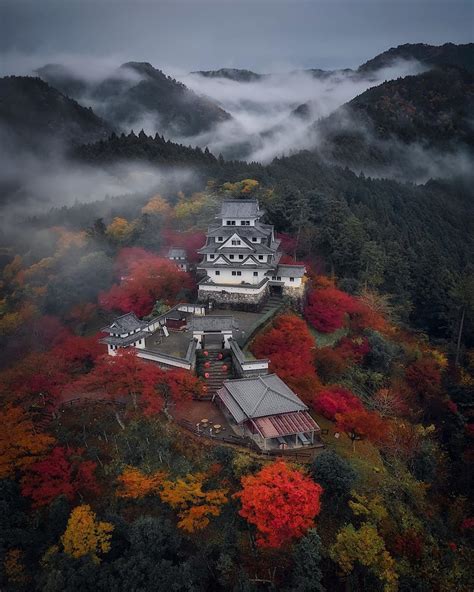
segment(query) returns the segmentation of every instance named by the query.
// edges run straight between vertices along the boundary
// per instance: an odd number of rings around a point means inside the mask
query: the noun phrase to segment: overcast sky
[[[158,67],[187,70],[238,67],[262,71],[281,70],[290,67],[319,67],[324,68],[355,67],[389,47],[409,42],[422,42],[439,45],[446,42],[465,43],[473,40],[473,1],[466,0],[169,0],[0,0],[0,56],[3,73],[23,58],[52,60],[57,56],[77,55],[123,61],[130,60],[148,61]]]

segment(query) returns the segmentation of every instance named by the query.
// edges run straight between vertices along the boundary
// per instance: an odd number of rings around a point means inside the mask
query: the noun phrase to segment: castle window
[[[219,276],[220,275],[220,271],[218,270],[216,270],[215,273],[216,276]]]
[[[232,240],[232,245],[240,245],[241,243],[241,241],[239,240]]]
[[[230,255],[229,256],[230,259],[234,259],[234,255],[232,254]]]
[[[258,273],[259,272],[255,271],[253,272],[253,276],[258,277]]]
[[[241,260],[242,260],[244,256],[241,254],[239,256],[240,261]]]
[[[248,226],[250,225],[250,221],[248,220],[242,220],[241,223],[242,226]]]
[[[221,242],[223,241],[223,237],[222,236],[218,236],[220,237],[217,237],[217,242]]]
[[[240,276],[242,275],[241,271],[232,271],[232,275],[235,276]]]
[[[290,277],[289,280],[290,278],[290,282],[294,282],[294,277]]]
[[[264,258],[264,256],[262,255],[258,255],[258,259],[261,260],[265,259]]]
[[[229,225],[236,225],[236,221],[234,220],[227,220],[226,224]]]
[[[215,255],[214,254],[210,254],[209,257],[210,259],[214,259],[215,257]]]
[[[259,240],[255,237],[252,237],[252,242],[256,242]]]

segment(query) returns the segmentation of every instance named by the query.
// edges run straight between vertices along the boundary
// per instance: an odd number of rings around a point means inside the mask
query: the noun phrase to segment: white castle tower
[[[197,269],[205,270],[206,276],[199,284],[199,300],[236,308],[245,305],[245,308],[259,308],[270,294],[280,294],[294,298],[303,296],[305,267],[301,265],[279,265],[281,254],[279,250],[280,240],[275,238],[273,226],[259,222],[264,213],[260,208],[257,200],[242,200],[236,199],[223,201],[220,213],[216,217],[218,222],[208,227],[206,245],[198,251],[204,256]]]

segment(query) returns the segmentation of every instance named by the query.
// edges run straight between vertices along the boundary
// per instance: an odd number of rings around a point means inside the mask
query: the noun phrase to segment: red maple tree
[[[104,292],[99,295],[99,303],[105,310],[116,310],[124,312],[134,311],[139,317],[150,313],[156,301],[160,300],[168,304],[174,304],[177,300],[179,295],[194,287],[193,280],[189,274],[179,270],[174,263],[167,259],[138,248],[121,249],[117,259],[116,265],[120,279],[120,284],[114,284],[108,292]]]
[[[339,385],[335,385],[324,388],[316,396],[313,404],[316,411],[330,420],[334,420],[337,414],[345,414],[354,411],[359,411],[363,410],[363,406],[360,400],[349,390]]]
[[[179,400],[190,397],[201,389],[198,379],[182,370],[164,370],[155,364],[145,361],[138,357],[135,349],[122,349],[114,356],[104,355],[99,358],[91,372],[78,379],[71,387],[71,392],[97,392],[104,393],[113,400],[120,400],[131,401],[136,409],[140,403],[146,415],[160,412],[169,400]]]
[[[316,330],[325,333],[330,333],[344,326],[347,314],[354,312],[357,308],[357,302],[353,297],[333,287],[328,287],[317,290],[314,290],[309,294],[304,313],[307,320]]]
[[[242,478],[242,490],[234,495],[240,500],[242,507],[238,513],[257,528],[257,544],[262,547],[269,547],[278,548],[296,538],[302,537],[308,529],[314,527],[314,520],[320,511],[320,497],[323,490],[321,486],[299,471],[291,468],[282,461],[278,461],[261,469],[257,474],[247,476]]]
[[[305,400],[310,400],[313,396],[316,389],[320,386],[313,363],[313,354],[315,347],[314,340],[304,320],[293,314],[286,314],[278,317],[267,331],[259,334],[252,344],[252,351],[257,358],[269,358],[271,371],[276,373]]]
[[[345,432],[352,441],[353,450],[355,450],[355,441],[367,439],[374,443],[383,442],[387,429],[387,424],[378,413],[364,410],[355,410],[345,413],[336,415],[336,428],[340,431]]]
[[[33,507],[41,507],[49,504],[57,497],[63,495],[71,502],[75,500],[79,494],[91,494],[98,495],[100,491],[95,475],[97,464],[92,461],[82,459],[83,449],[67,449],[57,445],[46,458],[29,466],[21,482],[21,494],[32,499]]]

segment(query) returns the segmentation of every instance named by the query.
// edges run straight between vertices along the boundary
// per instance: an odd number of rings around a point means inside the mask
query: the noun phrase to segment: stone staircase
[[[282,296],[275,295],[271,295],[266,302],[264,307],[262,310],[262,314],[265,314],[271,310],[274,309],[278,308],[283,302],[283,300]]]
[[[215,393],[222,385],[225,380],[232,378],[233,373],[232,370],[232,364],[231,359],[221,360],[218,359],[219,354],[224,350],[208,350],[208,360],[210,364],[210,367],[204,370],[210,374],[209,379],[203,379],[208,388],[206,395],[203,399],[211,399]],[[225,363],[227,367],[227,371],[223,372],[222,367]]]

